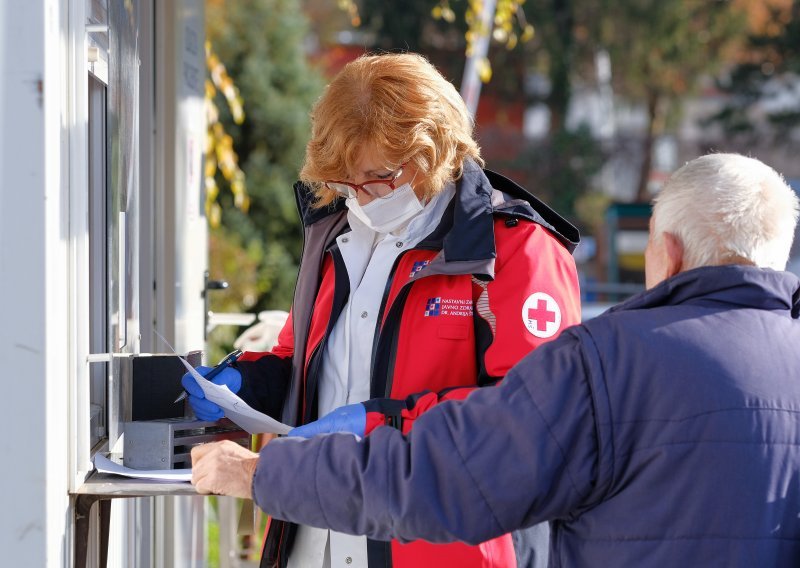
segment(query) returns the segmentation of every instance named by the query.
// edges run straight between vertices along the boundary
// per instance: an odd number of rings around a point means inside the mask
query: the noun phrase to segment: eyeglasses
[[[357,184],[341,181],[326,181],[325,186],[335,191],[340,195],[347,198],[352,198],[356,197],[358,191],[362,191],[371,197],[376,198],[381,198],[388,197],[396,188],[395,184],[398,178],[402,175],[405,164],[402,164],[399,169],[394,172],[389,174],[386,179],[369,180],[361,184]]]

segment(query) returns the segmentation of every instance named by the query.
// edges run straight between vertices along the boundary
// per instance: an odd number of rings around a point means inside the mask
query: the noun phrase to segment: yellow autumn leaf
[[[479,77],[482,82],[486,83],[490,81],[492,76],[492,71],[491,66],[487,58],[484,57],[477,61],[476,65],[476,69],[478,73]]]
[[[530,41],[534,36],[534,28],[531,24],[527,24],[524,29],[523,33],[521,37],[521,41],[524,42]]]

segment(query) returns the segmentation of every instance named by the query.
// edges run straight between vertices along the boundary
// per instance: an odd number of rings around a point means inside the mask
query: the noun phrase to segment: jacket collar
[[[513,181],[492,171],[481,169],[475,161],[469,159],[464,162],[463,174],[457,183],[457,190],[452,209],[443,219],[442,224],[426,241],[435,244],[436,238],[443,242],[442,248],[448,261],[470,261],[494,258],[495,252],[493,233],[494,216],[498,214],[511,218],[524,218],[544,226],[572,253],[581,239],[577,229],[552,209]]]
[[[651,308],[660,306],[686,304],[727,305],[733,307],[752,308],[776,311],[789,311],[792,317],[796,319],[800,318],[800,278],[792,273],[741,265],[726,265],[702,267],[680,273],[662,282],[651,289],[641,293],[611,308],[608,312]]]
[[[346,214],[347,208],[344,199],[336,199],[327,206],[320,208],[313,207],[316,198],[311,187],[300,181],[294,183],[294,189],[297,206],[303,226],[308,227],[328,216],[343,212]]]
[[[474,160],[467,159],[464,164],[462,175],[456,184],[456,195],[445,212],[438,227],[421,242],[419,246],[442,249],[446,262],[465,262],[488,261],[496,257],[494,234],[494,214],[500,214],[510,217],[525,218],[544,226],[572,253],[580,240],[577,229],[551,209],[512,181],[494,172],[482,170]],[[298,181],[294,187],[299,212],[304,226],[307,227],[331,215],[346,215],[347,210],[344,199],[337,199],[325,208],[313,208],[314,194],[308,186]]]
[[[456,184],[456,194],[439,227],[423,242],[432,246],[437,246],[436,237],[441,235],[441,247],[448,262],[471,261],[492,259],[496,257],[491,199],[492,188],[479,166],[473,160],[465,162],[462,175]]]

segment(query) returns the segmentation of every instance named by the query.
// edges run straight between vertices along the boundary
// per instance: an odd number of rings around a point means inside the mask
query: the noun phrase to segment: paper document
[[[204,392],[206,398],[223,409],[226,417],[252,435],[262,433],[287,434],[292,428],[252,408],[225,386],[217,385],[205,379],[187,362],[183,358],[179,359],[196,380],[198,384]]]
[[[97,452],[94,458],[94,465],[98,472],[114,474],[132,478],[145,479],[174,482],[190,482],[192,473],[191,469],[163,470],[140,470],[129,468],[114,462]]]

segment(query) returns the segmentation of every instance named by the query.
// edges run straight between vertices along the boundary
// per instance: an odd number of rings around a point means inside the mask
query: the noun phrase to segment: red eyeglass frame
[[[353,190],[357,194],[358,191],[362,191],[374,198],[379,198],[389,196],[396,188],[396,182],[398,178],[402,176],[403,171],[407,163],[403,163],[398,168],[395,175],[391,180],[379,179],[366,181],[360,184],[358,184],[337,180],[325,181],[324,184],[330,189],[345,197],[355,197],[355,195],[345,195],[344,193],[333,187],[329,184],[338,184],[347,186]],[[382,185],[390,187],[390,193],[384,196],[376,195],[372,193],[364,187],[368,185]]]

